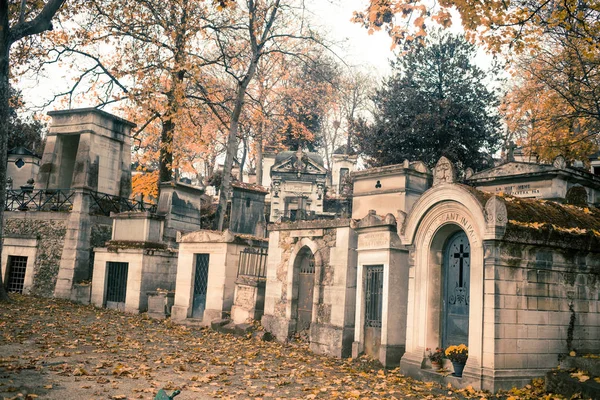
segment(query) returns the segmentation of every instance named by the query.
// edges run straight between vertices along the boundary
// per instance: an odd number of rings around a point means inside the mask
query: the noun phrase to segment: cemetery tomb
[[[210,254],[195,254],[195,266],[193,279],[194,283],[192,307],[191,317],[202,320],[206,306],[207,294],[208,273]]]
[[[230,231],[219,232],[204,230],[200,230],[178,236],[179,251],[177,266],[174,303],[171,318],[176,321],[209,326],[212,320],[223,318],[231,313],[234,301],[240,258],[246,248],[258,248],[266,246],[266,239],[253,236],[234,233]]]
[[[20,236],[10,236],[4,236],[2,254],[2,267],[1,271],[3,280],[7,291],[25,294],[31,293],[33,286],[35,261],[38,251],[39,242],[37,238],[33,238]]]
[[[559,355],[567,353],[573,348],[586,352],[598,352],[600,348],[599,292],[598,281],[600,212],[595,208],[586,208],[547,201],[506,196],[496,196],[452,181],[447,160],[441,160],[436,168],[433,187],[422,195],[399,228],[401,243],[408,251],[407,264],[408,272],[407,319],[403,322],[392,322],[384,316],[382,327],[392,324],[398,330],[406,329],[406,351],[400,361],[402,373],[417,378],[444,382],[450,379],[455,384],[494,391],[526,385],[532,378],[540,377],[555,366]],[[447,378],[432,371],[428,365],[426,349],[465,343],[468,347],[468,359],[461,379]],[[389,284],[389,296],[399,292],[395,285]]]
[[[303,221],[277,223],[269,226],[269,256],[267,262],[264,314],[261,320],[262,325],[279,340],[284,341],[294,335],[307,336],[312,350],[318,353],[345,357],[351,354],[354,323],[356,288],[356,234],[350,227],[350,219]]]
[[[271,170],[271,198],[270,221],[274,222],[280,219],[294,220],[305,219],[311,215],[323,214],[323,208],[325,192],[325,186],[327,171],[324,167],[322,157],[316,153],[305,153],[300,149],[296,152],[282,152],[277,155]]]

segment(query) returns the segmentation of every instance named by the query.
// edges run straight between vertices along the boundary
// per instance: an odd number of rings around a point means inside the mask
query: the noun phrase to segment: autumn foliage
[[[433,24],[449,27],[454,21],[460,21],[470,41],[482,44],[494,53],[499,53],[509,62],[508,66],[515,78],[512,87],[507,95],[503,109],[508,128],[507,142],[515,138],[530,154],[534,153],[548,161],[560,153],[569,160],[584,159],[596,150],[598,133],[600,129],[600,40],[600,0],[582,0],[530,1],[526,0],[506,1],[442,0],[436,2],[406,0],[371,0],[366,10],[354,13],[354,20],[372,31],[385,29],[394,40],[394,46],[401,44],[405,52],[416,43],[421,43]]]

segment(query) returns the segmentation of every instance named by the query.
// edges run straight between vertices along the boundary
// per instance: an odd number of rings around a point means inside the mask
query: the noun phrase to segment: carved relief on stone
[[[493,196],[486,202],[485,209],[486,222],[490,225],[502,226],[506,225],[507,221],[508,221],[506,205],[504,203],[499,197]]]
[[[465,170],[465,179],[470,179],[474,174],[474,170],[470,167]]]
[[[324,191],[324,183],[320,182],[319,182],[317,184],[317,192],[318,198],[316,199],[320,200],[322,199]]]
[[[419,172],[424,173],[428,173],[429,171],[429,170],[424,162],[420,161],[416,161],[412,166],[413,169]]]
[[[398,233],[399,234],[404,230],[404,226],[407,216],[407,215],[404,211],[400,210],[398,210],[398,214],[396,220],[397,221]]]
[[[271,184],[271,192],[273,193],[273,197],[276,198],[278,198],[279,197],[280,187],[281,182],[278,180],[273,180]]]
[[[553,166],[558,169],[565,169],[566,167],[566,163],[565,159],[562,155],[558,155],[554,160],[553,162]]]
[[[433,186],[445,183],[452,183],[456,181],[456,173],[454,165],[446,157],[442,156],[437,163],[434,170],[434,177]]]

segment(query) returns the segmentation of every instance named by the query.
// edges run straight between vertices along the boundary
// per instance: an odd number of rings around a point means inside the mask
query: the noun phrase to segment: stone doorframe
[[[290,322],[291,332],[296,332],[297,314],[299,287],[299,264],[296,266],[296,260],[302,249],[306,247],[311,251],[314,257],[315,268],[314,275],[314,283],[312,307],[311,327],[316,321],[317,310],[316,307],[320,301],[319,297],[321,292],[319,289],[321,279],[323,263],[319,249],[316,243],[311,239],[305,237],[298,240],[291,254],[288,262],[287,293],[291,293],[291,299],[287,302],[286,309],[286,317]]]
[[[402,372],[412,376],[419,375],[418,371],[424,366],[427,355],[426,348],[435,348],[441,345],[442,313],[442,266],[444,245],[453,234],[461,230],[465,232],[470,243],[471,251],[469,329],[468,339],[469,355],[463,376],[473,382],[479,388],[484,369],[493,367],[493,362],[483,362],[494,358],[484,357],[484,310],[485,276],[484,266],[486,257],[492,257],[484,254],[485,240],[492,240],[504,233],[503,229],[506,223],[506,208],[499,199],[492,197],[482,206],[482,199],[478,199],[467,187],[455,184],[442,184],[426,193],[415,205],[404,226],[401,237],[403,243],[409,247],[409,284],[406,352],[401,361]],[[494,354],[493,335],[491,344],[486,342],[485,351]],[[487,321],[494,320],[488,316]]]

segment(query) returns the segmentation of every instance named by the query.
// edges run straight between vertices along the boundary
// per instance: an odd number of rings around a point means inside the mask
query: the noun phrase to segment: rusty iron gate
[[[23,293],[25,275],[26,271],[27,257],[23,256],[9,256],[8,259],[9,272],[6,287],[8,292],[19,293]]]
[[[206,306],[208,277],[209,259],[209,254],[196,254],[196,261],[194,279],[194,288],[192,308],[192,318],[202,319]]]

